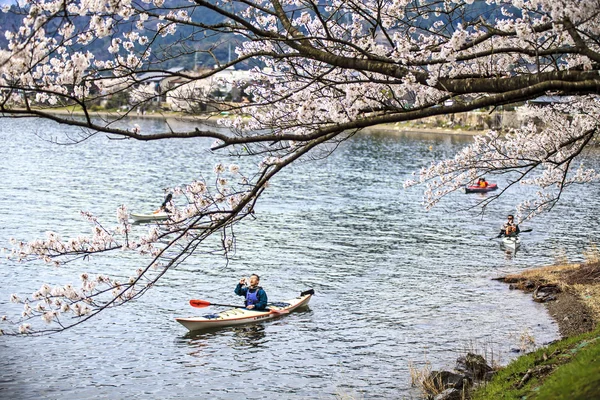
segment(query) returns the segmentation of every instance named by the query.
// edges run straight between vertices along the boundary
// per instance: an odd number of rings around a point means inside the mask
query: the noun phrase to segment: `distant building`
[[[165,93],[169,86],[168,82],[182,78],[176,74],[183,72],[184,71],[184,67],[174,67],[176,68],[171,68],[165,71],[153,71],[140,74],[136,77],[136,81],[138,81],[138,85],[151,85],[158,95],[158,96],[151,101],[157,105],[166,101]]]
[[[166,106],[172,110],[177,111],[207,111],[207,104],[225,101],[240,102],[244,101],[242,91],[240,87],[248,84],[252,79],[252,72],[240,70],[231,69],[219,71],[205,78],[200,77],[209,74],[211,70],[201,70],[192,72],[188,74],[189,78],[179,77],[168,82],[168,92],[165,97]]]

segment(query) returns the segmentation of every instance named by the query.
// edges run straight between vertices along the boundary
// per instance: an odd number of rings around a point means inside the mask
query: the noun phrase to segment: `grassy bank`
[[[500,369],[491,381],[478,387],[471,395],[472,399],[483,400],[510,399],[600,399],[600,323],[600,262],[595,261],[584,264],[553,266],[530,270],[517,275],[510,275],[502,279],[517,289],[532,291],[541,286],[551,285],[557,288],[556,299],[545,303],[550,313],[557,321],[563,339],[518,358],[505,367]]]
[[[564,339],[536,351],[520,357],[499,371],[491,381],[475,390],[472,394],[472,399],[483,400],[510,399],[587,399],[600,399],[600,328],[594,331]]]

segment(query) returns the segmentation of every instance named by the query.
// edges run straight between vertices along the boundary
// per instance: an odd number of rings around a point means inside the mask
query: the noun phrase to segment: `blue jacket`
[[[266,292],[260,287],[258,287],[258,303],[256,303],[254,309],[259,310],[263,310],[266,308],[268,300]],[[242,286],[239,282],[234,291],[237,295],[245,297],[249,289],[245,286]]]

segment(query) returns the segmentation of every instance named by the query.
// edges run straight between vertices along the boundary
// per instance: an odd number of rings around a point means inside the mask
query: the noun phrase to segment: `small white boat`
[[[502,237],[502,241],[505,246],[510,248],[514,248],[515,249],[519,247],[521,243],[520,237],[518,235],[516,236],[506,236]]]
[[[272,319],[295,310],[306,306],[314,293],[312,289],[304,292],[298,297],[279,303],[269,303],[267,306],[270,310],[261,311],[249,310],[245,308],[235,308],[216,313],[206,315],[198,317],[174,318],[190,331],[194,331],[239,325],[253,323]]]
[[[135,222],[145,222],[162,221],[167,220],[170,216],[170,214],[163,212],[157,212],[159,213],[143,214],[130,213],[130,218]]]

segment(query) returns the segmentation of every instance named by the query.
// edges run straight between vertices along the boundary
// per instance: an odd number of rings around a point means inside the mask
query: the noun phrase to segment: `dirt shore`
[[[528,270],[518,274],[511,274],[497,279],[511,285],[511,288],[531,292],[534,300],[543,303],[548,310],[550,315],[557,323],[562,337],[570,337],[582,333],[588,332],[594,329],[600,321],[600,261],[594,260],[587,263],[579,264],[556,265]]]

